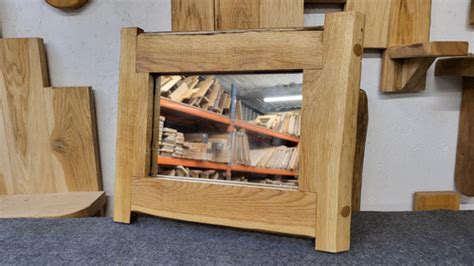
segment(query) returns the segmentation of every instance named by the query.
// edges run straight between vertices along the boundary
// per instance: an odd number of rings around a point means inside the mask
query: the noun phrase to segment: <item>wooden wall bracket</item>
[[[381,89],[384,92],[417,92],[425,89],[426,77],[426,73],[437,57],[456,56],[460,56],[467,55],[468,51],[468,42],[424,42],[408,45],[402,45],[389,47],[384,53],[383,59]]]
[[[436,65],[435,74],[437,76],[458,76],[463,77],[463,88],[461,109],[460,114],[459,131],[456,158],[455,171],[455,181],[457,190],[463,194],[469,196],[474,196],[474,56],[470,56],[466,57],[452,58],[439,60]]]

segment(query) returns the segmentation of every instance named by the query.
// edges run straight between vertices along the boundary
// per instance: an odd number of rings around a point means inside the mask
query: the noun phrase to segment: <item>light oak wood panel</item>
[[[473,197],[474,195],[474,77],[472,78],[463,78],[463,88],[462,101],[460,115],[458,140],[456,157],[455,174],[455,179],[456,187],[462,194]]]
[[[52,193],[21,195],[16,195],[0,196],[0,218],[65,218],[88,217],[99,215],[103,215],[103,210],[106,199],[105,192],[69,192],[67,193]]]
[[[132,210],[163,217],[203,223],[207,223],[241,228],[276,232],[314,237],[316,210],[316,193],[311,193],[280,189],[218,184],[214,184],[207,182],[174,180],[170,179],[134,178],[132,182]]]
[[[214,20],[214,0],[201,0],[197,1],[193,0],[171,0],[172,30],[175,31],[211,31],[215,29]]]
[[[367,132],[368,128],[369,117],[368,110],[368,99],[367,95],[365,91],[361,89],[359,92],[359,101],[357,119],[357,127],[356,150],[354,162],[353,178],[352,185],[352,211],[360,211],[361,199],[362,184],[362,180],[364,160],[366,141]]]
[[[304,27],[304,0],[260,0],[260,28],[274,28],[297,27]]]
[[[388,41],[388,46],[403,45],[424,42],[429,41],[430,35],[431,13],[431,0],[392,0],[392,9],[390,19],[390,27]]]
[[[56,8],[64,10],[76,10],[80,8],[85,5],[88,1],[89,0],[46,0],[47,3]]]
[[[260,28],[260,0],[215,0],[215,8],[216,30],[248,29],[255,29]]]
[[[126,223],[130,223],[131,179],[132,176],[147,176],[149,172],[151,164],[151,143],[153,108],[153,90],[152,81],[148,73],[135,73],[136,57],[137,37],[141,30],[137,28],[123,28],[121,34],[121,49],[120,70],[117,131],[116,166],[114,213],[114,221]]]
[[[469,57],[463,57],[453,58],[441,59],[437,61],[436,65],[435,74],[438,76],[446,75],[451,76],[474,77],[474,55]]]
[[[62,168],[66,184],[68,191],[98,191],[102,190],[98,143],[94,102],[92,89],[89,87],[55,87],[45,89],[49,93],[46,104],[49,117],[54,117],[54,120],[50,120],[50,135],[49,139],[52,154],[59,163],[56,168]]]
[[[324,37],[324,66],[322,72],[310,71],[304,71],[301,146],[300,188],[304,191],[316,191],[318,196],[316,238],[316,249],[321,251],[334,252],[348,251],[350,243],[351,201],[352,179],[355,155],[357,114],[363,41],[364,15],[356,12],[326,14]]]
[[[355,11],[360,12],[366,15],[366,21],[365,34],[364,47],[369,48],[378,48],[382,49],[386,48],[388,44],[388,40],[390,24],[390,17],[393,5],[393,0],[348,0],[344,10],[349,11]]]
[[[137,71],[142,72],[170,73],[183,72],[232,72],[255,71],[286,71],[306,69],[320,69],[322,65],[322,31],[311,29],[287,30],[268,30],[217,32],[202,34],[172,34],[166,33],[142,34],[138,36],[137,61]]]
[[[49,84],[44,46],[42,39],[0,39],[0,172],[0,190],[3,195],[77,191],[96,191],[101,189],[100,172],[97,139],[96,125],[92,92],[90,88],[46,88]]]
[[[414,192],[414,211],[428,211],[444,209],[451,210],[459,210],[460,204],[460,197],[459,193],[451,191],[433,191],[429,192]]]
[[[396,46],[388,47],[386,51],[389,55],[391,59],[421,58],[431,57],[450,56],[460,56],[468,54],[468,42],[449,42],[439,41],[437,42],[427,42],[419,43],[408,45]]]

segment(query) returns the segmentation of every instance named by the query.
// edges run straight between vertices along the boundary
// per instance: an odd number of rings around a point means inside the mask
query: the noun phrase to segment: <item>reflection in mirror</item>
[[[282,74],[209,75],[171,76],[157,76],[155,84],[160,93],[159,134],[154,134],[153,147],[156,148],[158,176],[220,180],[231,182],[251,182],[256,185],[279,186],[297,188],[299,157],[298,147],[300,131],[300,120],[302,96],[302,73]]]

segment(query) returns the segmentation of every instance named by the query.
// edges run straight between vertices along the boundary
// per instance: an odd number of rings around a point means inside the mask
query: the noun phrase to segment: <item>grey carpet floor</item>
[[[0,220],[0,264],[165,264],[194,265],[263,264],[268,265],[345,264],[404,264],[408,263],[431,264],[465,264],[472,265],[474,261],[474,211],[455,212],[441,211],[420,213],[392,213],[366,212],[356,213],[353,218],[351,251],[338,255],[322,253],[314,251],[314,240],[240,230],[148,217],[139,217],[130,225],[118,224],[107,218],[62,219],[52,220],[13,219]]]

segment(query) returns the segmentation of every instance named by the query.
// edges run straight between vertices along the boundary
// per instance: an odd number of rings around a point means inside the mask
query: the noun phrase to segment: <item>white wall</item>
[[[428,73],[427,90],[421,93],[406,95],[383,95],[379,91],[381,61],[380,54],[375,52],[364,55],[362,85],[368,93],[370,118],[364,170],[362,206],[363,210],[411,210],[412,192],[419,190],[454,190],[453,178],[462,83],[457,78],[434,78],[432,68]],[[38,0],[0,0],[0,27],[3,37],[40,37],[45,39],[52,86],[91,85],[95,91],[103,180],[107,195],[113,195],[114,185],[116,124],[120,27],[138,26],[147,31],[170,31],[170,0],[91,0],[87,6],[78,12],[66,13],[57,10]],[[474,30],[467,27],[467,19],[469,0],[433,0],[432,23],[432,40],[468,40],[474,46]],[[307,25],[320,24],[321,16],[312,12],[304,18]],[[474,205],[474,199],[463,198],[463,202],[473,204],[462,206],[471,209]],[[111,197],[108,206],[112,206]]]

